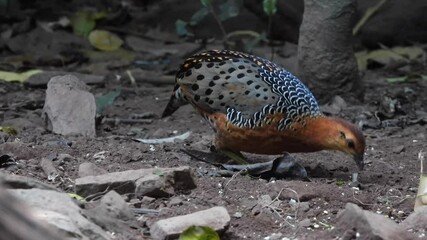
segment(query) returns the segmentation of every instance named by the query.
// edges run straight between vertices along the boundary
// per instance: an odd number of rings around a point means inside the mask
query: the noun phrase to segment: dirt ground
[[[185,40],[178,37],[174,31],[162,32],[145,19],[150,17],[147,12],[135,8],[132,22],[119,22],[128,18],[119,14],[100,25],[100,29],[110,29],[124,39],[126,52],[102,56],[85,39],[74,36],[70,26],[46,31],[27,20],[28,12],[22,11],[15,17],[0,25],[5,43],[0,42],[0,71],[24,71],[28,69],[59,70],[71,72],[81,72],[108,77],[105,85],[90,85],[90,91],[97,97],[121,86],[121,95],[101,115],[105,118],[128,119],[136,115],[153,113],[152,122],[131,124],[111,121],[97,125],[97,137],[65,136],[56,135],[45,130],[42,113],[45,96],[45,86],[33,87],[16,83],[0,81],[0,126],[14,126],[19,133],[14,137],[0,132],[0,144],[8,137],[8,141],[22,142],[15,158],[17,164],[5,164],[0,161],[0,172],[32,177],[53,185],[66,192],[73,193],[80,163],[91,162],[110,172],[144,168],[190,166],[193,170],[197,188],[187,192],[180,192],[171,197],[151,200],[143,198],[141,207],[160,210],[160,214],[149,214],[138,216],[138,226],[129,230],[128,239],[150,239],[149,228],[155,221],[173,216],[186,214],[216,206],[225,206],[231,216],[231,224],[221,239],[274,239],[273,235],[295,239],[337,239],[332,231],[337,223],[337,216],[349,202],[356,204],[362,208],[386,216],[399,223],[412,212],[419,179],[420,163],[418,157],[420,151],[427,152],[427,81],[423,80],[388,83],[385,78],[404,75],[427,74],[426,59],[406,62],[404,66],[388,64],[361,73],[365,94],[361,101],[350,100],[345,95],[335,99],[334,103],[320,106],[325,113],[343,118],[360,125],[366,138],[365,169],[358,174],[360,185],[353,187],[349,185],[357,168],[352,158],[337,152],[321,152],[306,154],[291,154],[307,169],[309,181],[294,179],[261,179],[238,173],[231,176],[221,176],[217,167],[192,158],[180,150],[187,149],[209,152],[212,141],[213,132],[197,113],[187,104],[168,118],[160,118],[173,90],[173,84],[152,84],[140,81],[132,84],[125,72],[143,69],[154,75],[151,80],[168,75],[169,79],[188,54],[205,48],[223,48],[222,43],[209,38]],[[56,163],[61,176],[50,182],[40,166],[40,160],[65,153],[70,154],[75,160]],[[26,6],[35,10],[32,19],[40,18],[44,21],[57,21],[66,7],[62,5],[44,9],[45,1],[35,6]],[[153,22],[167,21],[173,27],[177,18],[188,19],[194,11],[183,5],[183,13],[177,8],[170,8],[180,16],[165,14],[163,8],[157,8],[159,12],[151,10]],[[296,58],[296,47],[276,47],[275,63],[287,66],[290,71],[295,72]],[[163,138],[181,134],[191,130],[191,134],[186,140],[169,144],[152,145],[136,142],[133,138]],[[278,156],[245,155],[253,162],[271,160]],[[271,49],[265,46],[254,49],[255,54],[268,58]],[[200,28],[209,33],[219,30],[207,24]],[[255,25],[243,18],[238,26]],[[425,238],[426,230],[415,234]],[[75,9],[79,9],[78,1],[64,1],[73,2]],[[53,20],[42,18],[54,13]],[[127,195],[128,202],[136,197]],[[265,29],[265,24],[257,22]],[[53,5],[60,1],[51,1]]]
[[[401,221],[413,211],[414,198],[418,184],[419,168],[418,152],[427,150],[426,122],[418,117],[427,112],[426,106],[425,83],[421,82],[398,84],[389,84],[384,81],[385,71],[369,71],[363,79],[366,90],[364,104],[354,105],[347,103],[347,107],[337,114],[342,117],[363,124],[367,145],[365,170],[359,174],[360,188],[350,188],[351,173],[356,171],[356,166],[351,158],[340,153],[326,152],[293,155],[308,171],[311,181],[289,180],[263,180],[240,174],[230,177],[216,176],[217,167],[192,159],[179,149],[194,149],[209,152],[213,133],[191,106],[185,106],[170,117],[163,119],[159,118],[171,94],[172,85],[156,86],[144,83],[136,88],[125,87],[121,96],[106,110],[105,115],[109,117],[127,118],[131,115],[152,112],[156,116],[151,124],[104,124],[99,126],[97,138],[59,136],[45,131],[42,127],[41,113],[46,89],[35,89],[2,82],[0,86],[2,93],[0,97],[3,125],[13,123],[19,131],[16,140],[24,143],[18,164],[0,170],[7,173],[33,177],[49,183],[39,164],[41,158],[54,154],[68,153],[77,159],[61,166],[61,179],[52,184],[68,192],[73,192],[73,183],[76,178],[79,164],[86,161],[93,162],[110,172],[139,168],[189,166],[193,169],[197,188],[189,192],[184,192],[170,198],[156,199],[144,207],[161,210],[159,215],[143,215],[140,228],[135,233],[134,239],[144,239],[148,226],[158,219],[192,212],[219,205],[226,207],[232,217],[225,239],[262,239],[274,233],[280,233],[290,238],[307,239],[329,239],[338,214],[349,201],[365,209],[385,215],[397,222]],[[183,142],[161,145],[149,145],[133,141],[132,138],[157,138],[175,135],[191,130],[191,136]],[[399,102],[399,110],[379,125],[374,116],[384,112],[383,103],[389,97]],[[269,195],[274,202],[265,208],[257,207],[259,200]],[[105,88],[91,87],[94,94],[104,93],[118,84],[113,82]],[[307,202],[309,206],[302,209],[292,207],[295,201]],[[93,155],[103,151],[105,159],[95,160]],[[273,156],[252,156],[256,159],[272,160]]]

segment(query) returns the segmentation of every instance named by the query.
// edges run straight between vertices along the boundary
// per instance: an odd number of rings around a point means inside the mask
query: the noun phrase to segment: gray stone
[[[128,230],[133,226],[137,226],[136,220],[130,208],[121,195],[114,191],[111,191],[104,195],[101,199],[96,207],[89,209],[86,213],[89,218],[95,223],[99,226],[110,231],[115,233],[115,237],[119,239],[130,239],[133,233]]]
[[[8,155],[18,160],[20,159],[27,160],[35,157],[34,150],[30,147],[28,147],[25,143],[21,142],[5,142],[7,143],[0,144],[0,151],[1,155]]]
[[[75,189],[76,193],[84,197],[109,189],[113,189],[121,194],[125,194],[134,193],[138,196],[161,197],[165,197],[173,195],[176,190],[186,190],[195,188],[196,186],[192,177],[191,171],[188,166],[181,166],[183,167],[171,168],[159,168],[145,169],[131,170],[119,172],[115,172],[96,176],[88,176],[76,179]]]
[[[60,177],[60,173],[59,172],[55,167],[52,160],[46,158],[42,158],[42,159],[40,162],[40,166],[47,177],[48,180],[54,182],[59,175]]]
[[[114,191],[109,191],[108,193],[101,198],[100,204],[99,206],[104,208],[107,210],[109,217],[125,220],[135,219],[133,213],[130,209],[128,204],[125,201],[121,195]]]
[[[96,109],[95,98],[91,93],[87,91],[87,86],[81,81],[73,75],[67,75],[54,77],[49,81],[46,93],[45,105],[43,111],[47,129],[55,133],[65,135],[74,135],[95,136],[95,119]]]
[[[66,232],[68,236],[80,239],[111,239],[109,235],[103,231],[100,227],[88,220],[85,216],[84,212],[67,194],[54,191],[37,189],[32,189],[26,190],[21,189],[17,190],[8,190],[8,191],[31,207],[38,210],[41,218],[62,232]],[[76,230],[77,228],[79,232],[68,232]]]
[[[347,203],[345,210],[340,213],[338,217],[336,227],[333,231],[334,235],[341,236],[352,237],[362,239],[393,239],[397,240],[412,239],[416,236],[408,232],[402,227],[387,217],[364,210],[352,203]]]
[[[407,230],[411,229],[414,230],[426,230],[427,228],[427,206],[416,207],[415,209],[404,221],[400,223],[400,226]]]
[[[40,221],[40,220],[49,224],[52,226],[54,226],[57,231],[64,236],[66,236],[72,239],[76,239],[89,240],[89,238],[84,235],[78,227],[73,221],[70,217],[60,213],[54,211],[42,209],[34,209],[33,212],[35,218]]]
[[[52,185],[36,180],[36,179],[23,176],[0,173],[0,178],[3,184],[7,186],[8,188],[19,189],[29,189],[34,188],[47,190],[60,191],[57,189]]]
[[[93,163],[89,162],[85,162],[79,165],[78,174],[79,177],[94,176],[105,174],[109,173],[108,172],[108,171],[104,169],[99,167]]]
[[[310,219],[306,218],[307,219],[304,219],[298,222],[298,226],[301,227],[306,228],[311,226],[312,224]]]
[[[186,215],[178,216],[166,219],[160,220],[153,224],[150,228],[151,237],[156,240],[167,239],[172,239],[176,238],[180,233],[189,227],[193,225],[206,226],[210,227],[216,231],[221,232],[225,230],[228,226],[230,222],[230,217],[227,211],[224,207],[214,207],[209,209],[201,211]]]
[[[173,197],[173,199],[172,197],[168,203],[168,207],[177,206],[182,205],[183,201],[180,197]]]

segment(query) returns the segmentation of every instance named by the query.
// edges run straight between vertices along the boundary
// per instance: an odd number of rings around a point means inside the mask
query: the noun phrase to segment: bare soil
[[[354,188],[348,185],[351,181],[351,174],[357,170],[352,158],[336,152],[323,152],[293,155],[308,170],[310,181],[282,179],[263,180],[240,174],[228,178],[216,175],[218,168],[187,156],[180,149],[194,149],[209,152],[213,132],[190,106],[183,107],[170,117],[163,119],[159,118],[170,96],[173,85],[156,86],[142,83],[136,89],[125,85],[122,94],[105,112],[106,117],[128,118],[133,114],[153,112],[156,116],[151,124],[100,124],[96,138],[58,136],[43,130],[41,115],[45,89],[33,89],[10,83],[0,83],[0,111],[4,121],[1,125],[13,124],[19,129],[15,140],[23,143],[17,165],[13,165],[0,170],[8,173],[32,177],[49,182],[39,165],[41,158],[64,153],[70,154],[76,159],[61,166],[61,178],[50,183],[68,192],[73,192],[73,184],[78,175],[78,165],[86,161],[93,162],[110,172],[141,168],[189,166],[193,169],[197,188],[189,192],[183,192],[169,198],[157,199],[143,207],[161,210],[158,215],[146,215],[141,219],[139,228],[135,233],[134,239],[147,239],[148,226],[159,219],[192,212],[220,205],[226,207],[232,217],[231,224],[223,239],[262,239],[274,233],[281,233],[285,236],[301,239],[332,239],[331,230],[336,223],[337,215],[349,201],[365,209],[385,215],[399,223],[413,211],[414,198],[418,184],[419,168],[418,152],[427,150],[426,122],[419,117],[426,112],[427,96],[425,92],[426,84],[422,82],[395,84],[386,83],[383,78],[389,74],[382,71],[370,71],[363,78],[366,89],[364,101],[358,104],[347,103],[347,107],[337,114],[342,117],[356,123],[365,123],[363,131],[367,142],[365,170],[359,174],[360,187]],[[156,138],[172,136],[191,130],[191,136],[183,142],[152,146],[136,142],[132,138]],[[91,87],[95,94],[104,93],[117,86],[117,82],[111,82],[105,87]],[[264,208],[257,206],[262,195],[269,195],[273,202]],[[391,116],[384,107],[390,106],[389,98],[398,101],[399,105]],[[248,156],[257,160],[271,160],[274,156]],[[308,207],[300,208],[291,207],[298,201],[308,203]],[[94,159],[94,155],[103,151],[104,159]],[[307,219],[311,220],[309,224],[299,224]],[[380,116],[381,126],[374,115]],[[388,118],[381,117],[387,112]]]

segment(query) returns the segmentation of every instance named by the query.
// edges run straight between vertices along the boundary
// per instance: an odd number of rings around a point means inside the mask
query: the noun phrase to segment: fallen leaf
[[[190,136],[191,132],[189,131],[179,135],[175,136],[166,138],[152,139],[133,139],[136,141],[148,144],[159,144],[168,143],[172,143],[176,140],[184,140],[188,138]]]
[[[97,113],[102,113],[104,109],[108,106],[112,105],[112,104],[117,97],[121,94],[121,89],[119,88],[112,91],[110,91],[104,95],[101,96],[96,98],[96,109]]]
[[[15,128],[7,126],[8,127],[4,127],[0,126],[0,132],[4,132],[11,135],[15,135],[17,134],[17,130]]]
[[[397,47],[386,49],[382,49],[370,51],[364,51],[356,52],[355,55],[358,64],[359,70],[364,71],[367,69],[368,61],[374,61],[379,63],[383,65],[388,65],[392,62],[408,62],[412,60],[416,59],[424,55],[423,49],[419,47],[414,46],[412,47]]]
[[[76,12],[72,18],[71,19],[71,23],[73,30],[74,34],[78,36],[87,37],[92,30],[95,29],[96,23],[96,21],[107,17],[107,13],[103,12],[96,12],[83,10],[83,11]]]
[[[33,75],[38,74],[44,72],[41,70],[30,70],[26,72],[18,73],[12,72],[0,71],[0,79],[6,81],[14,81],[23,83],[24,82],[30,77]]]
[[[81,203],[86,203],[87,201],[81,196],[75,193],[68,193],[68,196],[76,200]]]
[[[206,226],[191,226],[188,228],[180,234],[179,239],[180,240],[220,240],[219,236],[217,232],[211,228]]]
[[[94,48],[104,51],[111,51],[118,50],[121,46],[123,44],[123,40],[118,36],[115,34],[108,31],[102,30],[95,30],[91,31],[88,37],[89,41]]]
[[[407,75],[398,77],[394,77],[386,78],[386,81],[389,83],[397,83],[408,82],[412,82],[420,80],[427,80],[427,75],[411,74]]]

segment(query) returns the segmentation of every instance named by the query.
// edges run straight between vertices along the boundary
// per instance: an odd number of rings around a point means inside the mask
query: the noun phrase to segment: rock
[[[53,164],[53,161],[49,159],[43,157],[40,163],[40,166],[47,177],[48,180],[54,182],[59,175],[60,177],[60,174]]]
[[[115,233],[117,238],[124,239],[130,239],[132,234],[129,230],[132,226],[137,226],[135,217],[128,205],[124,200],[116,191],[110,191],[100,199],[99,205],[91,209],[86,212],[87,216],[95,223],[99,226],[110,231]]]
[[[152,238],[156,240],[167,239],[172,239],[176,238],[180,233],[189,227],[193,225],[206,226],[210,227],[216,231],[220,232],[224,231],[230,222],[230,217],[227,211],[224,207],[214,207],[209,209],[182,216],[178,216],[166,219],[160,220],[153,224],[150,228],[150,233]]]
[[[67,236],[74,236],[78,239],[111,239],[109,235],[102,230],[101,228],[84,217],[85,213],[67,194],[54,191],[37,189],[30,189],[28,190],[21,189],[17,190],[8,190],[8,191],[31,207],[38,210],[39,212],[38,216],[54,227],[61,232],[66,233]],[[69,232],[72,231],[76,231],[77,228],[78,232]]]
[[[344,99],[339,96],[335,96],[330,102],[329,104],[321,106],[321,110],[324,114],[325,113],[332,115],[336,115],[342,111],[343,109],[347,108],[347,104]]]
[[[49,130],[55,133],[65,135],[75,134],[93,137],[95,136],[95,120],[96,108],[95,99],[93,95],[87,91],[87,86],[81,81],[73,75],[67,75],[54,77],[49,81],[46,94],[45,104],[43,110],[43,116],[47,125],[45,127]]]
[[[32,75],[25,83],[31,87],[42,87],[47,85],[50,79],[56,76],[73,75],[86,84],[91,85],[103,85],[105,82],[105,77],[103,76],[84,74],[72,72],[56,71],[47,71],[49,72],[44,72],[37,74]]]
[[[0,145],[0,153],[3,155],[8,155],[12,157],[17,160],[21,159],[26,160],[33,158],[35,157],[34,150],[30,147],[28,147],[25,143],[19,142],[7,142]]]
[[[175,197],[171,198],[168,204],[168,207],[177,206],[182,205],[183,201],[180,197]]]
[[[312,224],[310,219],[306,218],[307,219],[304,219],[298,222],[298,226],[301,227],[306,228],[311,226]]]
[[[404,145],[400,145],[393,148],[393,153],[397,154],[405,151],[405,147]]]
[[[309,202],[299,202],[301,203],[295,202],[297,203],[291,204],[291,209],[292,211],[296,211],[298,210],[300,212],[307,212],[310,208]]]
[[[393,239],[397,240],[402,239],[413,239],[416,237],[408,232],[402,227],[387,217],[364,210],[352,203],[347,203],[345,210],[339,214],[337,221],[336,228],[332,232],[337,236],[346,236],[346,239],[353,239],[357,238],[362,239]]]
[[[354,55],[352,30],[353,20],[356,10],[356,0],[334,1],[324,0],[320,1],[316,0],[306,0],[304,3],[304,11],[303,20],[300,29],[298,48],[298,70],[299,76],[308,86],[313,92],[319,102],[323,103],[329,101],[334,95],[346,95],[353,94],[357,98],[362,92],[357,63]]]
[[[400,223],[400,226],[407,230],[411,229],[416,230],[423,230],[427,229],[427,206],[420,206],[422,207],[417,207],[414,212],[409,215],[404,221]]]
[[[65,235],[60,234],[56,231],[44,221],[41,221],[36,215],[36,211],[30,208],[24,203],[13,196],[2,185],[0,188],[0,233],[1,239],[26,240],[26,239],[39,240],[55,240],[64,239]]]
[[[40,221],[46,222],[54,226],[59,233],[65,236],[70,235],[74,236],[77,239],[88,239],[82,232],[69,216],[53,211],[42,209],[34,209],[33,212],[35,218]]]
[[[76,188],[76,193],[84,197],[109,189],[113,189],[121,194],[135,193],[138,196],[161,197],[172,196],[175,192],[175,190],[186,190],[195,188],[196,186],[192,177],[190,168],[187,165],[182,167],[172,168],[159,168],[145,169],[131,170],[119,172],[115,172],[96,176],[88,176],[76,179],[75,190]]]
[[[106,174],[108,173],[108,171],[104,169],[99,167],[93,163],[89,162],[85,162],[81,164],[80,163],[78,171],[78,175],[80,178],[88,176],[94,176]]]
[[[110,217],[119,219],[126,220],[134,219],[134,216],[128,205],[125,201],[121,195],[114,191],[109,191],[107,194],[102,197],[100,203],[99,207],[101,207],[107,210],[108,214]]]
[[[5,185],[9,188],[18,189],[28,189],[35,188],[45,190],[47,190],[60,191],[57,189],[53,186],[49,184],[44,183],[33,178],[31,178],[23,176],[6,174],[0,173],[0,178],[4,185]]]
[[[56,156],[58,162],[70,162],[76,160],[74,157],[68,154],[60,153],[62,154],[58,154],[57,158]]]

